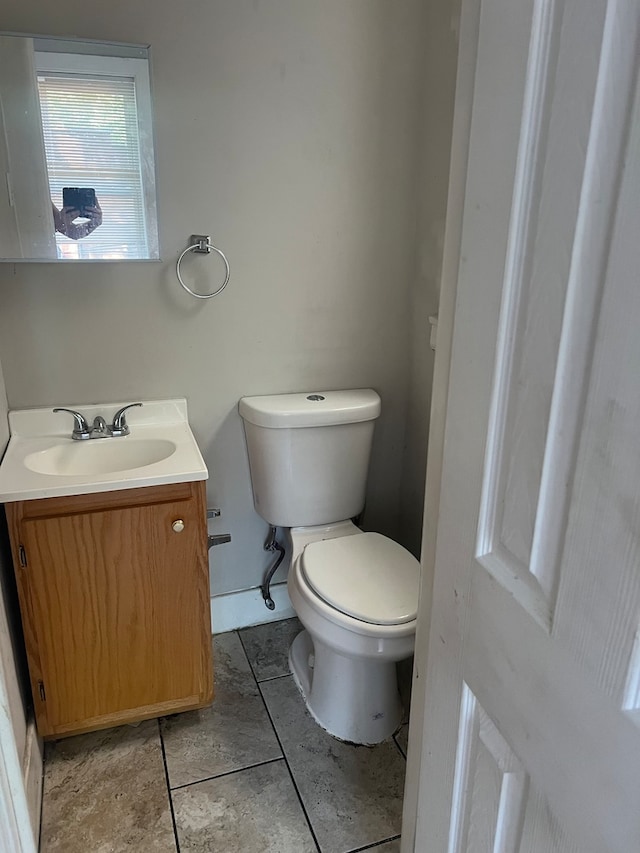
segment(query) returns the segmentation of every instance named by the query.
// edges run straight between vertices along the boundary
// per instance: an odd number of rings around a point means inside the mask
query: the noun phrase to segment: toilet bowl
[[[319,724],[332,735],[346,741],[363,744],[375,744],[392,735],[402,722],[402,709],[397,686],[396,663],[413,654],[418,590],[419,566],[417,560],[398,544],[377,533],[363,533],[349,521],[315,528],[295,528],[290,531],[292,562],[288,582],[289,597],[305,630],[294,639],[289,656],[290,668],[310,712]]]
[[[288,583],[289,597],[305,629],[293,642],[289,656],[291,671],[311,714],[324,729],[342,740],[363,744],[376,744],[393,734],[402,721],[402,710],[397,686],[396,663],[413,653],[419,581],[419,562],[401,546],[378,533],[363,533],[349,520],[361,514],[365,504],[366,483],[375,421],[381,413],[381,399],[374,389],[357,389],[241,398],[238,410],[244,421],[255,509],[273,529],[280,527],[288,531],[291,560]]]

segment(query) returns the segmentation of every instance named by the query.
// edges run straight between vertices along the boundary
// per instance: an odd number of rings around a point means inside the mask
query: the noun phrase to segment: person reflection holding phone
[[[52,208],[55,230],[73,240],[78,240],[86,237],[102,224],[102,211],[96,197],[95,205],[79,208],[71,206],[63,206],[60,211],[52,201]],[[82,222],[75,222],[80,216],[86,220]]]

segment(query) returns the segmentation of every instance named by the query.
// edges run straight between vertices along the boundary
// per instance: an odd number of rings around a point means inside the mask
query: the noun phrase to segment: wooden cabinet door
[[[212,700],[212,680],[206,521],[203,484],[181,484],[182,492],[170,486],[148,490],[148,503],[127,504],[124,492],[101,496],[107,505],[79,512],[86,498],[40,500],[29,504],[44,504],[41,515],[32,515],[40,509],[33,505],[13,529],[24,549],[27,566],[19,570],[21,595],[30,629],[25,629],[39,730],[45,736],[88,730],[200,706]],[[179,519],[185,528],[177,533],[172,526]]]

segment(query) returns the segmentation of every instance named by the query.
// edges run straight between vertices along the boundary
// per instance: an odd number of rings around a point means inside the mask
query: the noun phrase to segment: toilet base
[[[294,639],[289,652],[289,665],[296,684],[301,692],[310,713],[322,728],[338,739],[356,744],[373,745],[379,743],[395,733],[402,721],[402,707],[398,691],[396,667],[395,661],[382,661],[361,657],[345,657],[311,636],[305,629]]]

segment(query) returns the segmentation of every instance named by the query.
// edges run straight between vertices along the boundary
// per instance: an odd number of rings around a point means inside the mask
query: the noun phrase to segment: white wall
[[[33,0],[5,10],[2,24],[7,30],[145,43],[152,46],[162,264],[22,265],[0,267],[0,350],[11,407],[184,395],[188,398],[192,424],[210,470],[209,503],[223,508],[216,530],[232,532],[233,544],[212,551],[213,594],[257,585],[268,562],[262,548],[265,526],[253,510],[243,434],[236,407],[240,395],[373,385],[383,396],[383,415],[377,428],[368,495],[366,525],[394,536],[399,534],[402,461],[411,351],[409,336],[415,242],[425,4],[419,0],[225,0],[175,2],[152,0],[98,4]],[[173,261],[192,232],[210,233],[231,259],[232,279],[225,293],[210,302],[195,301],[178,287]],[[184,263],[185,275],[204,289],[219,280],[221,270],[212,256]],[[422,495],[415,510],[418,533]]]
[[[12,578],[13,572],[5,524],[0,522],[0,663],[9,701],[9,711],[14,733],[18,755],[22,757],[25,749],[26,737],[26,712],[18,674],[19,668],[17,661],[22,660],[21,637],[15,628],[19,621]],[[7,419],[7,403],[2,368],[0,364],[0,460],[9,438]]]
[[[35,850],[34,842],[40,822],[42,765],[41,744],[37,738],[32,714],[28,712],[28,682],[19,611],[6,525],[4,518],[0,522],[0,765],[0,796],[3,800],[0,811],[13,817],[0,829],[0,836],[5,837],[7,832],[12,839],[12,849]],[[7,403],[2,369],[0,364],[0,459],[8,442]]]
[[[414,279],[410,294],[411,304],[411,369],[408,397],[402,484],[402,518],[401,535],[405,544],[418,556],[420,551],[433,369],[435,353],[431,350],[429,316],[438,312],[448,187],[456,72],[460,0],[439,0],[426,4],[426,24],[423,37],[424,68],[423,117],[420,139],[420,192]]]

